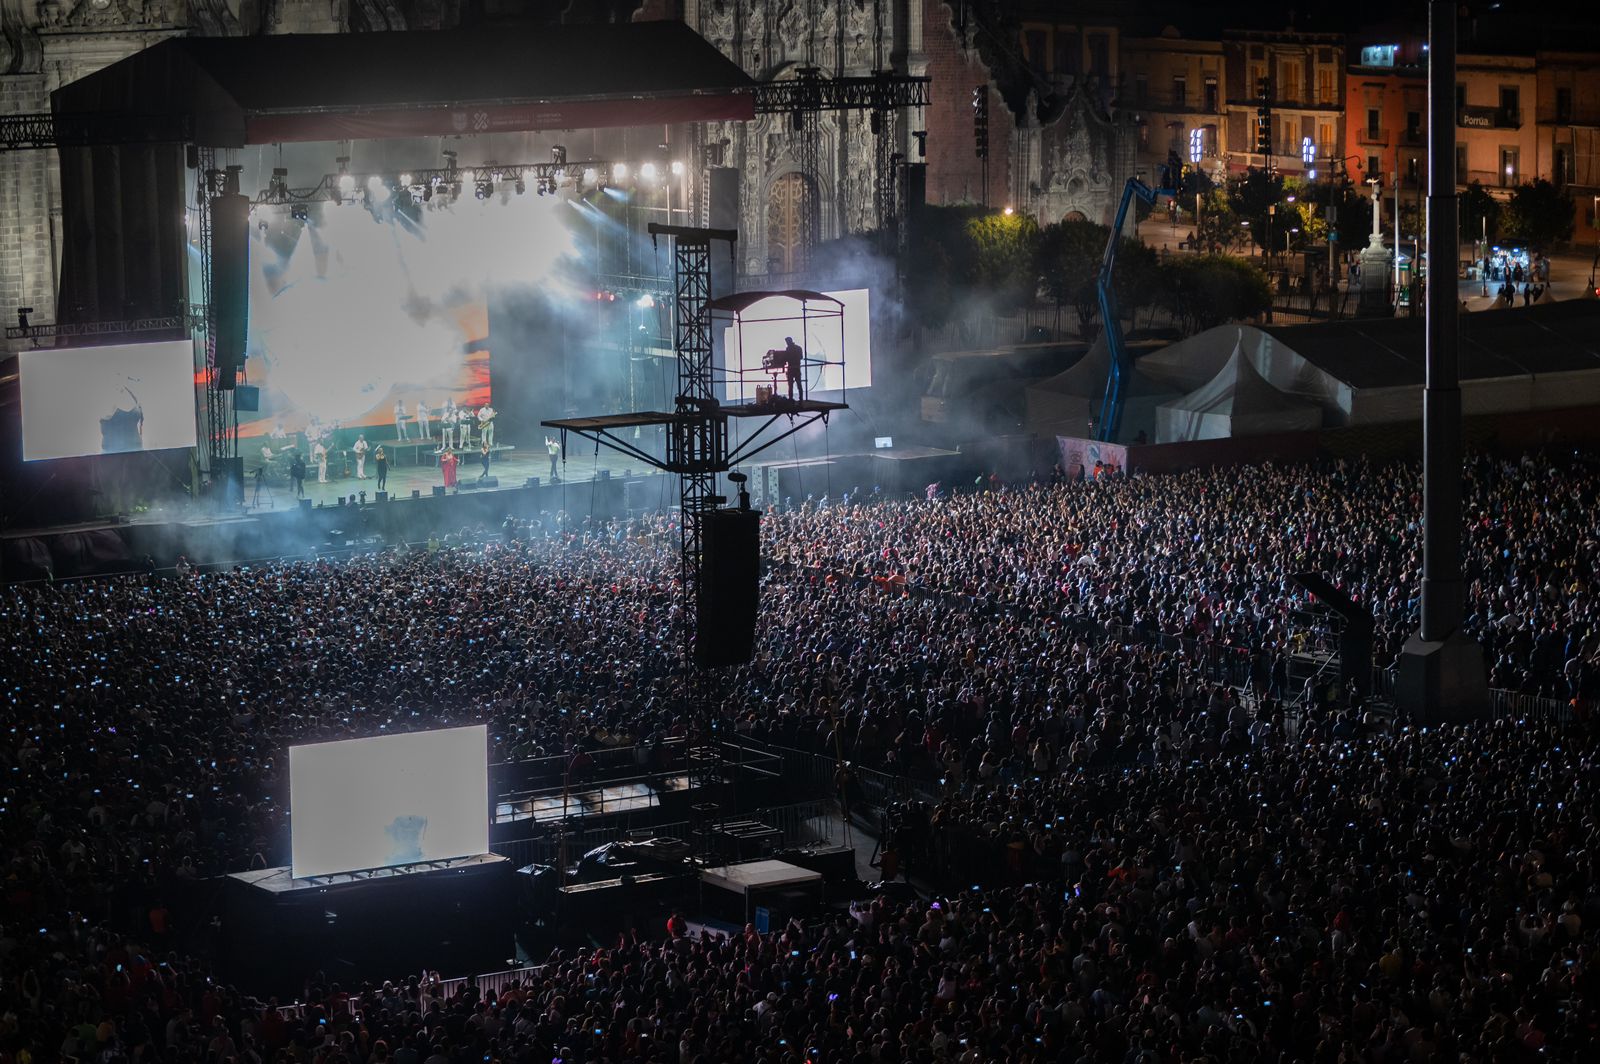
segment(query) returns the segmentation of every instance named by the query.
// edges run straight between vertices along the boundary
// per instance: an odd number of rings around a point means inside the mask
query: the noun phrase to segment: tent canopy
[[[1237,348],[1216,376],[1186,396],[1160,405],[1157,410],[1157,442],[1165,443],[1316,429],[1322,425],[1322,412],[1316,404],[1282,393],[1255,370],[1241,348]]]
[[[579,25],[524,29],[170,38],[55,91],[52,102],[56,114],[127,113],[135,100],[140,114],[190,117],[197,143],[215,147],[295,141],[317,141],[648,125],[713,120],[746,120],[754,116],[753,80],[681,21],[658,21],[612,25]]]
[[[1099,416],[1110,369],[1110,356],[1103,336],[1073,365],[1059,374],[1029,386],[1026,391],[1026,423],[1030,431],[1047,434],[1064,431],[1071,435],[1092,435],[1091,420]],[[1141,431],[1150,436],[1155,426],[1155,411],[1160,403],[1178,396],[1178,391],[1152,380],[1136,364],[1123,382],[1123,406],[1120,435],[1125,440],[1135,439]]]

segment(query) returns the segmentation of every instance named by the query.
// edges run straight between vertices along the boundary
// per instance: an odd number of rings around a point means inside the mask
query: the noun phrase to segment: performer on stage
[[[550,463],[549,478],[553,481],[557,480],[557,464],[561,449],[560,443],[553,437],[546,435],[545,443]]]
[[[480,459],[482,468],[482,472],[478,479],[480,482],[486,479],[490,476],[490,468],[492,457],[492,449],[487,441],[482,441],[480,447]]]
[[[475,419],[473,412],[467,408],[457,408],[455,412],[459,449],[466,452],[472,448],[471,434]]]
[[[403,442],[408,439],[406,424],[406,418],[405,405],[403,399],[397,399],[394,409],[394,422],[398,440]]]
[[[455,441],[455,410],[448,399],[445,406],[439,412],[440,438],[440,445],[437,451],[442,453],[453,448]]]
[[[440,460],[440,464],[443,476],[443,482],[446,489],[454,489],[457,485],[457,466],[459,459],[452,449],[446,447],[442,453]]]
[[[389,463],[385,448],[380,444],[374,452],[374,456],[376,479],[376,490],[385,490]]]
[[[415,418],[420,440],[432,440],[432,434],[429,421],[430,410],[419,396],[415,404]]]
[[[291,453],[290,470],[290,478],[297,498],[305,498],[304,481],[307,471],[305,463],[297,451]]]
[[[494,419],[497,413],[490,404],[486,404],[477,411],[477,418],[480,429],[480,434],[489,447],[494,447]]]
[[[802,348],[790,337],[786,337],[786,346],[783,350],[789,400],[803,399],[802,371],[804,354]]]
[[[313,447],[312,455],[318,469],[318,483],[327,483],[328,450],[323,441],[319,440]]]
[[[370,448],[363,434],[359,434],[352,448],[356,458],[356,476],[358,480],[367,479],[365,472],[366,457]]]

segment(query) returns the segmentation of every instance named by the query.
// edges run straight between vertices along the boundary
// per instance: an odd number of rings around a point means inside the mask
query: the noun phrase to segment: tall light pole
[[[1426,288],[1426,371],[1423,400],[1423,551],[1419,630],[1408,639],[1398,661],[1397,700],[1422,722],[1482,718],[1490,708],[1482,648],[1463,630],[1464,588],[1462,569],[1462,399],[1459,384],[1459,310],[1457,272],[1451,268],[1434,269]],[[1427,237],[1431,260],[1441,258],[1458,241],[1455,148],[1456,4],[1451,0],[1430,0],[1428,83],[1429,151]]]

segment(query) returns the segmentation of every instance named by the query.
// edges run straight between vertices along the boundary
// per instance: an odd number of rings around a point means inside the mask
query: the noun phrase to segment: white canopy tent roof
[[[1322,427],[1322,411],[1315,403],[1280,392],[1255,369],[1239,344],[1214,377],[1182,398],[1160,404],[1156,412],[1156,443],[1168,443],[1311,430]]]
[[[1075,364],[1059,374],[1029,386],[1026,390],[1026,426],[1030,432],[1042,435],[1094,436],[1091,421],[1099,417],[1110,369],[1110,358],[1106,342],[1101,337]],[[1158,383],[1143,373],[1141,361],[1136,363],[1124,385],[1124,402],[1119,443],[1135,439],[1142,430],[1148,438],[1154,438],[1157,405],[1181,395],[1182,390]]]

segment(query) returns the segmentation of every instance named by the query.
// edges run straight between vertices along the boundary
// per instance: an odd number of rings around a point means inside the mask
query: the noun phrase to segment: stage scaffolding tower
[[[213,478],[222,475],[223,462],[238,455],[238,428],[233,389],[223,387],[216,356],[216,312],[212,288],[212,266],[214,227],[211,208],[213,200],[226,191],[228,175],[215,167],[215,149],[205,146],[199,146],[196,185],[196,207],[199,232],[198,265],[203,303],[193,320],[199,331],[199,340],[203,345],[206,412],[206,472]]]
[[[799,430],[846,407],[845,403],[805,399],[765,405],[725,405],[717,398],[711,318],[711,260],[715,244],[726,243],[732,256],[737,231],[650,223],[647,229],[653,240],[670,239],[672,248],[674,308],[673,340],[677,362],[677,394],[671,412],[646,411],[545,421],[543,425],[580,436],[679,477],[680,529],[679,633],[687,715],[694,723],[696,746],[689,775],[707,789],[724,778],[722,713],[712,669],[697,662],[699,597],[706,579],[705,532],[707,517],[727,500],[717,493],[717,477]],[[661,425],[666,431],[666,457],[654,456],[630,439],[632,428]],[[761,418],[765,421],[736,447],[730,444],[730,418]],[[708,833],[712,816],[727,809],[727,804],[696,807]],[[790,422],[785,430],[763,440],[763,432],[784,417]]]

